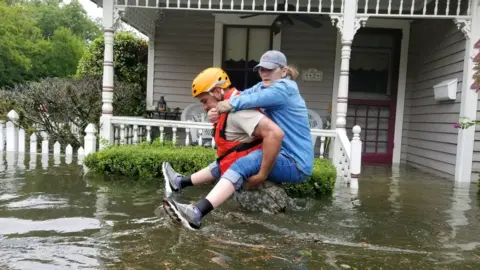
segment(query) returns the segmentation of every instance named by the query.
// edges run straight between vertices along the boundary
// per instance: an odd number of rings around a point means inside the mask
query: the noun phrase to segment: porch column
[[[99,134],[101,139],[107,140],[109,144],[113,142],[113,134],[114,130],[111,122],[111,118],[113,115],[113,107],[112,105],[113,101],[114,79],[113,57],[114,29],[114,0],[103,0],[103,16],[104,38],[104,64],[102,90],[102,114],[100,118],[100,130]],[[101,142],[98,148],[102,149],[103,147]]]
[[[340,30],[342,47],[341,52],[341,58],[340,75],[337,96],[336,121],[336,130],[343,133],[346,133],[346,121],[348,97],[349,66],[351,54],[351,47],[354,36],[360,25],[360,20],[356,18],[357,2],[359,0],[344,0],[345,5],[344,7],[344,15],[331,15],[332,22],[335,24],[336,19],[336,27]]]
[[[155,48],[154,50],[155,44],[155,33],[149,35],[148,46],[148,57],[147,76],[146,103],[147,109],[153,109],[154,105],[153,103],[154,93],[153,89],[154,87],[153,82],[154,84],[154,60]]]
[[[348,103],[349,64],[351,55],[351,47],[355,33],[362,25],[364,26],[368,16],[357,16],[357,8],[358,0],[344,0],[344,15],[330,15],[332,22],[339,29],[342,48],[341,49],[341,61],[340,66],[339,79],[336,102],[336,106],[331,108],[335,113],[332,117],[332,122],[338,132],[346,135],[346,119]],[[341,156],[339,144],[336,139],[332,145],[334,165],[338,163],[338,157]]]
[[[480,54],[480,48],[474,48],[475,43],[480,39],[480,0],[472,0],[471,5],[472,15],[472,19],[454,20],[461,31],[465,34],[466,42],[464,61],[464,69],[461,97],[460,117],[468,117],[468,120],[476,120],[477,110],[478,95],[473,85],[475,80],[473,76],[475,72],[474,68],[476,64],[474,61],[474,57]],[[456,163],[455,170],[455,182],[471,182],[474,140],[475,134],[475,127],[471,127],[467,129],[459,129],[457,141]]]

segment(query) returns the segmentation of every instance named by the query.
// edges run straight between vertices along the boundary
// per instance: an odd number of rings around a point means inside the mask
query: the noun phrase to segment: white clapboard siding
[[[458,121],[460,106],[460,94],[462,86],[465,40],[464,36],[450,20],[416,20],[412,24],[409,48],[406,93],[404,117],[404,126],[402,140],[402,150],[401,161],[443,176],[452,177],[455,172],[455,167],[457,136],[458,131],[452,125]],[[439,102],[434,99],[433,85],[445,80],[453,78],[458,78],[457,100],[449,102]]]

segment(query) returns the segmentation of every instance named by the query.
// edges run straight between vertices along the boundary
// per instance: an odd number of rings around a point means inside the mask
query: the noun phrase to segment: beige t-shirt
[[[259,122],[265,115],[257,110],[250,110],[243,110],[235,112],[230,112],[227,118],[227,125],[225,131],[225,136],[228,141],[233,141],[248,142],[252,141],[254,137],[253,133],[256,127]]]

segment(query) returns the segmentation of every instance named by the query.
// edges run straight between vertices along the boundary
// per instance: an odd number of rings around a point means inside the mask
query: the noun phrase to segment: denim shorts
[[[214,162],[209,165],[212,175],[218,178],[224,178],[230,181],[234,186],[236,190],[240,190],[245,180],[254,175],[257,174],[260,169],[262,160],[262,149],[258,149],[250,153],[246,156],[240,158],[235,162],[231,166],[223,175],[220,175],[220,171],[217,162]],[[280,153],[277,158],[271,171],[267,178],[270,181],[277,183],[299,183],[305,180],[308,176],[298,169],[297,165],[293,159],[284,154]]]

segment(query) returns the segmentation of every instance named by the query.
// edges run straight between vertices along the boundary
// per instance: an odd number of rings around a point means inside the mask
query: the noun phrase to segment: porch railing
[[[135,144],[145,141],[150,142],[157,138],[161,141],[170,140],[177,145],[191,145],[192,139],[190,135],[191,129],[197,129],[198,139],[198,145],[204,145],[210,142],[202,141],[202,135],[204,131],[213,129],[213,125],[209,123],[152,119],[133,117],[112,116],[111,121],[113,136],[113,145]],[[71,145],[62,146],[57,141],[50,150],[49,134],[45,132],[40,133],[40,138],[34,133],[27,138],[25,130],[16,125],[17,118],[10,117],[8,122],[0,121],[0,151],[36,154],[39,147],[41,154],[46,155],[50,154],[59,155],[63,153],[67,159],[72,157],[75,152],[79,159],[99,150],[98,137],[96,125],[92,123],[87,126],[83,140],[83,145],[74,151]],[[349,140],[346,134],[333,130],[311,129],[310,133],[320,139],[320,145],[315,150],[317,158],[327,158],[329,146],[334,146],[334,155],[332,159],[337,170],[337,176],[347,180],[352,188],[358,188],[358,177],[360,173],[361,161],[361,154],[360,127],[356,125],[353,129],[353,140]],[[214,147],[214,141],[211,139],[209,147]],[[15,113],[9,113],[9,115],[14,117]]]
[[[314,14],[337,15],[343,14],[346,5],[353,5],[355,1],[335,0],[230,0],[115,0],[115,5],[121,9],[131,7],[176,10],[183,10],[235,12],[249,13],[278,14],[286,13],[293,14]],[[466,18],[471,16],[471,0],[373,0],[359,0],[356,7],[358,15],[366,15],[370,17],[423,17]]]

